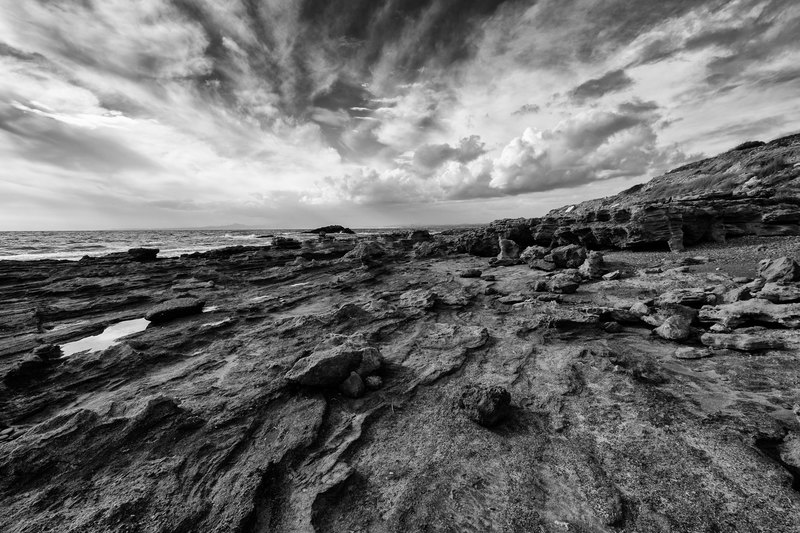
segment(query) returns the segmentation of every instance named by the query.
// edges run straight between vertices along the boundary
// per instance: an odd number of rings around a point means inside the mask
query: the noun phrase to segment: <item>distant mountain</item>
[[[205,230],[247,230],[264,229],[263,227],[259,226],[248,225],[236,223],[225,225],[216,225],[193,228],[190,229]]]

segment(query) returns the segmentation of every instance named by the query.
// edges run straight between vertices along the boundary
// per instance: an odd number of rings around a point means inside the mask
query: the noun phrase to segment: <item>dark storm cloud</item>
[[[155,171],[161,168],[159,164],[117,142],[110,138],[87,129],[68,125],[53,119],[10,107],[0,108],[0,130],[4,131],[9,142],[16,146],[19,153],[31,160],[46,163],[58,168],[105,173],[112,173],[131,170],[140,170]]]
[[[44,55],[33,53],[28,53],[10,46],[0,41],[0,56],[8,56],[23,61],[37,62],[45,60]]]
[[[630,114],[638,114],[656,111],[660,108],[657,103],[653,101],[644,101],[637,99],[619,104],[618,109],[621,113]]]
[[[436,169],[447,161],[456,161],[460,163],[467,163],[476,159],[486,152],[484,144],[477,135],[462,139],[456,148],[448,144],[424,145],[417,149],[414,154],[413,161],[415,165],[424,169]]]
[[[152,207],[176,211],[218,203],[233,212],[252,204],[254,216],[273,209],[250,199],[286,187],[296,195],[275,200],[285,212],[356,203],[364,206],[505,197],[600,182],[621,176],[638,178],[661,167],[687,138],[686,150],[710,152],[709,141],[722,136],[772,131],[784,123],[776,119],[752,129],[727,130],[766,117],[797,116],[790,92],[800,79],[797,63],[798,7],[791,0],[663,0],[656,2],[571,0],[192,0],[33,0],[4,3],[0,9],[0,120],[0,152],[14,170],[40,177],[60,165],[63,180],[97,183],[114,171]],[[735,117],[726,113],[739,104]]]
[[[599,98],[607,94],[617,92],[625,89],[631,86],[635,82],[622,69],[611,71],[600,77],[595,79],[591,79],[579,85],[570,92],[571,96],[575,101],[582,102]]]

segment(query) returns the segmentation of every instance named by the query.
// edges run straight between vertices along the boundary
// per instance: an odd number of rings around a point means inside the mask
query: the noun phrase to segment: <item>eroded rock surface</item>
[[[797,531],[800,502],[794,476],[800,430],[800,369],[797,303],[776,303],[760,298],[688,308],[686,298],[658,299],[663,294],[722,294],[738,285],[725,271],[670,271],[644,276],[609,252],[605,263],[626,274],[614,280],[588,279],[575,269],[550,274],[524,264],[487,268],[486,259],[465,255],[421,259],[404,244],[365,245],[343,260],[356,243],[325,242],[299,248],[240,247],[140,263],[123,255],[75,262],[0,263],[0,374],[6,376],[21,365],[32,365],[23,379],[0,385],[0,530],[7,532],[291,532],[376,531],[586,532]],[[213,302],[203,311],[123,336],[113,344],[59,358],[55,347],[102,332],[109,325],[140,319],[157,303],[179,297]],[[675,316],[702,334],[776,339],[783,349],[760,347],[756,357],[716,341],[707,348],[691,336],[680,346],[650,334]],[[533,288],[558,278],[576,284],[573,292],[536,292]],[[458,276],[472,268],[484,271],[480,278]],[[464,396],[470,384],[484,384]]]

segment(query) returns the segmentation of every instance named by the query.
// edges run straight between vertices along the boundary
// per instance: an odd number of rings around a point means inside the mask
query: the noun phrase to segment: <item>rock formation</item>
[[[454,247],[459,251],[486,257],[498,254],[496,238],[500,236],[513,240],[523,249],[533,245],[549,247],[576,244],[592,249],[668,249],[681,252],[685,247],[704,242],[723,242],[727,239],[748,235],[770,236],[800,235],[800,134],[743,149],[734,150],[675,169],[644,184],[637,185],[616,195],[556,209],[539,219],[507,219],[495,221],[483,228],[462,235]]]

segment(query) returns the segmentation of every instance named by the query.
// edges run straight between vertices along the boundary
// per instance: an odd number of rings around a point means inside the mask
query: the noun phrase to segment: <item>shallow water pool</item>
[[[143,318],[121,321],[108,327],[100,334],[88,337],[62,345],[63,356],[70,356],[76,353],[88,351],[89,352],[101,351],[115,344],[117,340],[128,335],[142,331],[151,323]]]

